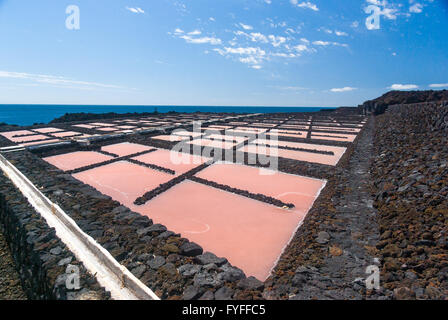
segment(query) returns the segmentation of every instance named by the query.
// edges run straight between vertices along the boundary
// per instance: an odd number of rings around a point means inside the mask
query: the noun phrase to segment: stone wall
[[[85,269],[82,264],[56,235],[55,230],[49,227],[46,222],[33,208],[19,190],[12,184],[10,180],[0,173],[0,227],[7,241],[15,263],[24,290],[29,299],[36,300],[87,300],[108,299],[109,295],[97,282],[95,278]],[[72,268],[72,266],[79,269],[79,289],[68,289],[66,285],[67,273],[67,267]]]

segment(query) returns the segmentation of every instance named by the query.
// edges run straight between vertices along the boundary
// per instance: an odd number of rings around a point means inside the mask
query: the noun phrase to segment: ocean
[[[230,107],[222,106],[130,106],[122,105],[118,106],[102,105],[6,105],[0,105],[0,123],[13,124],[23,126],[32,125],[36,123],[46,123],[67,113],[97,113],[97,114],[110,112],[121,113],[130,113],[153,112],[157,109],[158,113],[163,113],[173,111],[184,113],[190,113],[198,111],[203,112],[218,112],[241,113],[265,113],[288,112],[315,112],[324,109],[332,110],[336,108],[318,107],[272,107],[228,106]]]

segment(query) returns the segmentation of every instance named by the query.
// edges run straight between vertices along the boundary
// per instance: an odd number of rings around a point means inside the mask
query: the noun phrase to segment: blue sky
[[[0,0],[0,103],[187,105],[338,106],[359,104],[368,99],[374,98],[391,89],[448,89],[448,4],[442,0],[309,0],[134,0],[80,0],[76,1],[50,0],[31,1],[19,0]],[[79,9],[79,29],[68,30],[66,8],[75,4]]]

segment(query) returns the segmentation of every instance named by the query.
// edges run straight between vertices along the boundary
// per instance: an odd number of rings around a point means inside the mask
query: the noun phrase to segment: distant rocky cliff
[[[408,104],[428,102],[433,102],[448,101],[448,90],[441,90],[437,91],[431,90],[426,91],[391,91],[378,98],[371,100],[367,101],[362,105],[358,107],[361,113],[369,114],[373,113],[378,115],[384,113],[387,108],[391,105]]]

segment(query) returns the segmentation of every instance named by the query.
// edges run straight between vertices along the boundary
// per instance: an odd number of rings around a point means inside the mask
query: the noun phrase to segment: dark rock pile
[[[382,286],[391,291],[396,299],[448,299],[448,115],[448,106],[441,104],[424,104],[393,106],[384,114],[377,118],[377,127],[375,139],[375,159],[372,169],[375,201],[374,205],[378,211],[381,237],[377,246],[383,259],[381,278]]]
[[[372,100],[367,101],[362,105],[358,108],[361,112],[366,113],[372,113],[378,115],[384,113],[388,106],[402,104],[411,104],[418,103],[435,102],[448,101],[448,90],[430,90],[426,91],[392,91],[388,92],[380,97]]]

